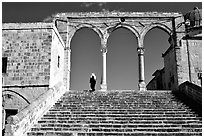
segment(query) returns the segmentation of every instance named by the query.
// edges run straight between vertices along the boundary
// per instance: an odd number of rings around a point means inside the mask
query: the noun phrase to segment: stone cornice
[[[148,18],[158,18],[158,17],[162,18],[177,17],[184,16],[180,13],[174,12],[69,12],[65,13],[59,13],[54,17],[56,18],[60,18],[64,17],[71,18],[94,18],[94,17],[98,18],[102,17],[103,18],[107,17],[114,18],[114,17],[118,18],[122,17],[126,17],[131,18],[129,17]]]

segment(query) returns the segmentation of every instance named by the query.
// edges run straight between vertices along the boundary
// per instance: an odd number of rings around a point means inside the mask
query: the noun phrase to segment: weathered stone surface
[[[64,58],[65,50],[64,52],[65,45],[57,30],[57,28],[53,27],[52,34],[52,38],[51,55],[51,60],[50,67],[51,65],[50,71],[50,75],[49,86],[50,88],[54,86],[55,84],[60,83],[58,82],[64,83],[64,66],[65,56]]]
[[[47,23],[8,23],[3,24],[2,39],[2,57],[8,57],[7,72],[3,78],[3,86],[12,86],[16,85],[20,86],[29,85],[48,85],[49,83],[50,64],[51,46],[52,37],[51,36],[51,24]]]
[[[28,130],[32,125],[34,123],[45,113],[46,113],[51,106],[65,93],[65,88],[63,85],[63,83],[57,83],[53,88],[48,90],[47,92],[43,94],[37,99],[24,109],[16,115],[14,116],[10,116],[8,119],[8,123],[6,126],[6,130],[5,135],[10,136],[10,135],[15,136],[19,136],[26,135],[26,133]]]

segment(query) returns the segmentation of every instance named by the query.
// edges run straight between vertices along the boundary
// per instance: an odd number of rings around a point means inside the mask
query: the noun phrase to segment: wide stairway
[[[31,136],[51,136],[55,135],[64,136],[179,136],[202,135],[202,118],[197,116],[194,112],[181,102],[169,91],[148,91],[144,92],[132,91],[113,91],[101,92],[97,91],[93,92],[77,91],[67,91],[55,104],[31,129],[27,134]]]

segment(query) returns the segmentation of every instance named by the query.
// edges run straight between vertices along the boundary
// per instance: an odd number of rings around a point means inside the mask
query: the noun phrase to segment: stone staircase
[[[55,135],[64,136],[183,136],[202,135],[202,118],[197,116],[194,112],[181,102],[169,91],[147,91],[143,92],[131,91],[111,91],[103,92],[67,91],[55,104],[30,130],[26,135],[33,136],[51,136]]]

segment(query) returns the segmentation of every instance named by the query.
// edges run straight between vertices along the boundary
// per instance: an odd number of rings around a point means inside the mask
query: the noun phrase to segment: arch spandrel
[[[136,28],[135,29],[133,25],[125,24],[117,24],[119,25],[108,27],[106,30],[107,33],[106,42],[112,33],[113,32],[117,29],[120,28],[124,28],[132,32],[135,36],[138,42],[139,42],[140,35],[139,34]]]
[[[101,40],[103,37],[103,35],[100,29],[95,26],[91,24],[85,23],[81,23],[83,24],[79,24],[73,27],[74,26],[70,27],[70,29],[68,33],[69,41],[70,43],[73,37],[77,31],[83,28],[88,28],[94,31],[95,33],[96,31],[96,33],[99,37]],[[70,45],[69,46],[70,48]]]

